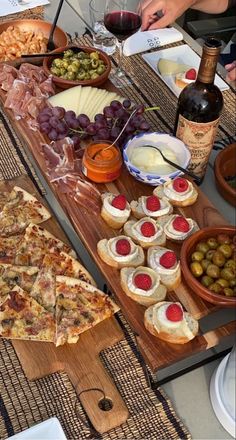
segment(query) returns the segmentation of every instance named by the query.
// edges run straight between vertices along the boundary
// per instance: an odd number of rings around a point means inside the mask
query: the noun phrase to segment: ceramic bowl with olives
[[[43,65],[45,72],[53,77],[53,82],[59,87],[65,89],[77,85],[98,86],[104,83],[107,79],[109,75],[111,67],[110,59],[104,52],[90,47],[81,47],[72,45],[63,48],[59,48],[54,51],[55,57],[44,58]],[[56,56],[57,52],[60,55]]]
[[[236,229],[229,226],[224,227],[206,228],[202,229],[194,234],[185,241],[181,250],[181,261],[184,278],[191,289],[200,296],[212,303],[231,306],[236,304]]]

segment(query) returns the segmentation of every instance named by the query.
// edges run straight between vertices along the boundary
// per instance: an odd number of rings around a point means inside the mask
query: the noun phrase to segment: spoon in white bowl
[[[158,147],[151,145],[142,145],[142,147],[145,147],[152,148],[159,152],[161,155],[164,161],[166,162],[175,168],[178,169],[184,173],[188,175],[193,178],[198,185],[201,183],[201,180],[197,175],[190,171],[184,168],[168,159]]]

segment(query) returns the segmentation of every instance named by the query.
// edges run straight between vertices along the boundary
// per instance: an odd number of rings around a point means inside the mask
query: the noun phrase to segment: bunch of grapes
[[[77,117],[74,111],[66,111],[62,107],[46,108],[41,111],[38,116],[38,120],[40,131],[46,134],[50,140],[56,141],[70,135],[74,143],[76,149],[80,147],[81,140],[89,139],[94,141],[98,140],[115,141],[125,126],[125,128],[118,140],[117,145],[121,147],[128,138],[140,132],[148,131],[151,127],[144,117],[144,105],[132,106],[130,99],[126,99],[122,103],[116,100],[112,101],[109,106],[104,107],[103,113],[97,114],[92,122],[87,115],[81,114]],[[133,111],[133,117],[128,121]]]

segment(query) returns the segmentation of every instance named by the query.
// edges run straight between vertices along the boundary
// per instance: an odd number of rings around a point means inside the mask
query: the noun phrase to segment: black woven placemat
[[[111,376],[129,410],[129,417],[126,423],[102,435],[90,430],[88,420],[82,408],[71,383],[65,373],[56,373],[38,380],[29,382],[25,376],[12,344],[4,339],[0,343],[0,372],[1,386],[0,409],[0,436],[2,440],[35,424],[54,416],[58,417],[68,439],[73,440],[102,439],[100,440],[135,439],[155,440],[190,439],[190,435],[175,413],[169,400],[160,389],[153,391],[147,382],[131,330],[120,313],[119,320],[125,332],[125,339],[114,346],[102,351],[101,359],[105,367]]]

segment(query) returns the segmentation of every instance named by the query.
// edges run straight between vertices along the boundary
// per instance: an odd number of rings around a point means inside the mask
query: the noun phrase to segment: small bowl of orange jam
[[[96,141],[86,147],[83,157],[82,164],[82,170],[84,175],[89,179],[95,182],[100,183],[110,182],[116,180],[119,176],[121,172],[122,162],[122,157],[119,149],[116,145],[112,145],[112,142],[106,141]]]

